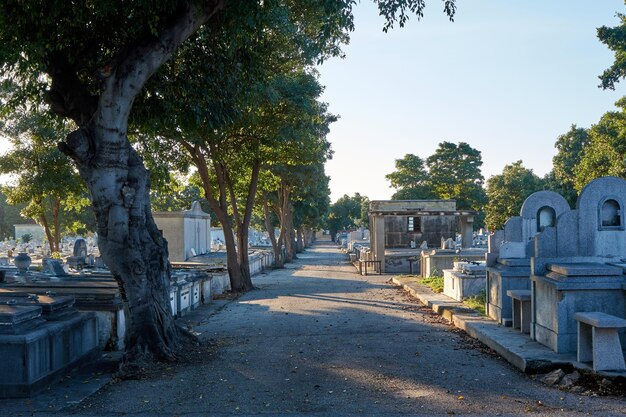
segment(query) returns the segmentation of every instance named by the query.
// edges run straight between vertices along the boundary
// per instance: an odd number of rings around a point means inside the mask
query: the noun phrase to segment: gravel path
[[[593,415],[603,416],[626,415],[626,403],[616,398],[583,396],[560,391],[530,379],[449,325],[387,282],[390,276],[360,276],[332,244],[319,242],[286,269],[255,277],[256,290],[246,294],[210,317],[200,309],[190,318],[195,330],[215,344],[216,354],[205,356],[195,364],[164,368],[163,375],[140,381],[127,381],[111,384],[83,402],[73,412],[82,415],[211,416],[234,415],[295,416],[394,416],[399,415],[440,416],[512,416],[529,415],[564,416]]]

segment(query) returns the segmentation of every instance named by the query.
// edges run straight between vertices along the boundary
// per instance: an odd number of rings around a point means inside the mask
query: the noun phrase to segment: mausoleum
[[[189,210],[170,212],[154,212],[153,216],[158,228],[162,231],[164,238],[168,241],[169,258],[171,262],[176,262],[185,261],[192,257],[210,252],[211,244],[211,222],[210,215],[203,211],[199,202],[195,200]]]
[[[373,259],[381,262],[382,272],[410,272],[413,260],[418,265],[421,251],[426,248],[439,248],[443,241],[450,239],[455,240],[457,228],[460,229],[463,249],[471,247],[473,238],[473,222],[476,212],[469,210],[457,210],[455,200],[388,200],[384,201],[371,201],[369,208],[371,250]]]

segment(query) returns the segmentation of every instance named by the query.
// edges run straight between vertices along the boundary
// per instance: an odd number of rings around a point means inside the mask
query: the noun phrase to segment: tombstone
[[[99,256],[95,258],[95,267],[99,269],[104,269],[106,268],[106,264],[104,262],[103,258],[100,256]]]
[[[626,275],[626,262],[621,261],[626,253],[626,236],[624,212],[626,201],[626,181],[616,177],[603,177],[590,182],[581,192],[578,198],[576,208],[560,215],[553,226],[547,225],[542,233],[538,233],[534,238],[534,254],[531,264],[532,300],[531,337],[559,353],[576,353],[578,324],[573,316],[577,313],[603,313],[624,319],[626,314]],[[620,337],[623,345],[625,341],[623,333]]]
[[[67,274],[62,265],[60,261],[56,259],[44,258],[42,261],[43,272],[59,277],[62,276],[66,276]]]
[[[484,262],[454,262],[454,268],[443,270],[444,286],[443,293],[448,296],[457,300],[461,301],[466,298],[477,295],[485,291],[486,271]]]
[[[69,266],[74,269],[81,269],[85,266],[87,265],[86,258],[83,256],[71,256],[66,259],[68,266]]]
[[[73,256],[78,257],[84,257],[86,258],[88,253],[87,246],[85,239],[81,238],[77,238],[74,243],[73,250]]]
[[[534,239],[536,235],[557,224],[561,217],[570,211],[569,203],[558,193],[544,190],[536,192],[527,197],[520,210],[520,215],[509,218],[505,223],[503,231],[498,231],[489,237],[487,260],[487,296],[486,309],[487,315],[504,325],[512,325],[512,301],[506,292],[510,290],[530,290],[530,258],[535,254],[535,243]]]

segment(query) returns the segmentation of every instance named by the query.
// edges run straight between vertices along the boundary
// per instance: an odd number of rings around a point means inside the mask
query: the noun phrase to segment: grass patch
[[[420,278],[418,279],[419,283],[420,283],[427,286],[432,289],[435,293],[439,293],[443,292],[444,285],[444,281],[443,277],[439,276],[430,276],[432,277],[428,277]]]
[[[467,298],[463,300],[463,304],[468,307],[475,310],[485,317],[486,313],[485,308],[486,299],[486,295],[485,291],[483,291],[477,295]]]

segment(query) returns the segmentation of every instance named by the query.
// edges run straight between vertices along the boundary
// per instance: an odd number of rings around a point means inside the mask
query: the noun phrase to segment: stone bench
[[[626,328],[626,320],[621,318],[600,312],[578,312],[574,314],[574,318],[578,323],[577,359],[580,362],[592,362],[594,371],[621,371],[626,370],[626,366],[618,333],[618,329],[622,328]]]
[[[512,327],[519,329],[523,333],[530,333],[531,309],[531,290],[508,290],[507,294],[512,300],[512,321],[513,319]]]

